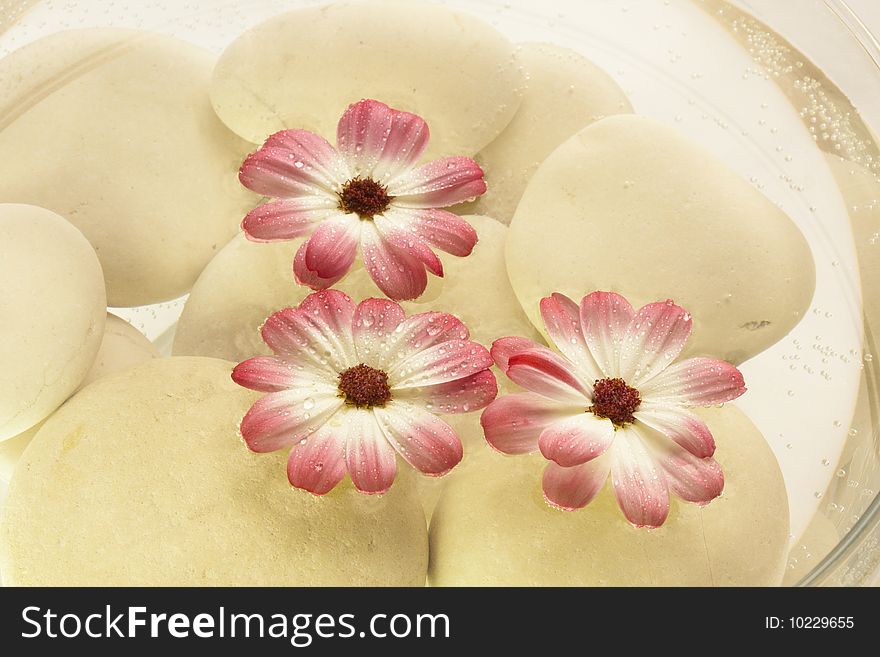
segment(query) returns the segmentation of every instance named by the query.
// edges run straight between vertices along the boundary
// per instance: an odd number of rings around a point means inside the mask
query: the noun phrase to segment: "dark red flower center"
[[[610,419],[615,425],[620,426],[634,422],[634,413],[639,407],[641,400],[638,390],[628,386],[622,378],[607,378],[595,381],[593,395],[593,405],[588,409],[598,417]]]
[[[371,408],[377,406],[381,407],[391,400],[391,392],[388,382],[388,376],[384,371],[373,368],[364,364],[359,364],[344,371],[340,374],[338,387],[347,404],[360,408]]]
[[[339,205],[340,209],[347,213],[356,213],[363,219],[372,219],[375,215],[380,214],[387,209],[393,197],[389,196],[386,187],[371,178],[364,178],[356,177],[346,182],[338,195],[340,200]]]

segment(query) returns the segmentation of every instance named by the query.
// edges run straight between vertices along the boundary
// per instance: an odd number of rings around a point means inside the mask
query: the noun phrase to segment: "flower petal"
[[[399,222],[407,224],[414,233],[418,235],[427,243],[452,255],[462,257],[470,254],[478,240],[477,232],[466,220],[452,213],[437,209],[415,209],[398,207],[392,202],[390,209],[385,213],[385,217],[394,216]]]
[[[642,398],[647,402],[669,404],[682,404],[696,406],[707,406],[720,404],[737,398],[746,392],[743,376],[737,368],[727,362],[710,358],[697,357],[688,359],[674,364],[644,384],[641,388]]]
[[[612,480],[618,503],[626,518],[637,527],[658,527],[665,522],[669,508],[669,498],[666,478],[664,472],[655,461],[641,437],[631,426],[617,430],[614,445],[610,451]]]
[[[262,392],[277,392],[295,387],[304,383],[320,383],[320,377],[316,377],[310,370],[298,369],[292,361],[272,356],[260,356],[245,361],[235,366],[232,373],[232,378],[237,384],[249,389]]]
[[[389,342],[394,341],[394,334],[400,325],[406,318],[405,313],[398,303],[385,299],[371,298],[363,301],[356,308],[352,323],[355,348],[360,361],[366,363],[383,370],[387,369],[390,347]]]
[[[307,269],[323,279],[332,279],[348,272],[355,258],[360,239],[361,221],[354,214],[340,214],[320,224],[308,240],[305,252],[305,264]]]
[[[543,321],[548,334],[559,351],[569,360],[576,365],[586,380],[590,382],[603,378],[603,373],[593,357],[587,344],[582,327],[579,306],[565,295],[556,293],[541,300],[540,309]]]
[[[306,264],[306,255],[309,241],[307,240],[300,245],[295,255],[293,266],[294,276],[297,283],[318,291],[327,289],[331,287],[345,276],[347,272],[342,272],[331,278],[322,278],[315,272],[309,270]]]
[[[444,383],[428,386],[395,390],[395,398],[417,405],[435,413],[448,414],[466,413],[482,409],[495,399],[497,392],[497,383],[491,371],[487,370],[482,370],[468,377]]]
[[[354,176],[369,177],[383,150],[393,121],[393,111],[386,104],[373,100],[365,99],[350,105],[343,114],[337,126],[336,146],[348,164]]]
[[[340,120],[337,129],[337,145],[355,176],[370,177],[384,185],[401,173],[410,170],[423,154],[429,139],[428,126],[422,118],[414,114],[395,110],[376,100],[366,99],[350,105]]]
[[[510,355],[506,374],[513,382],[531,391],[561,402],[571,404],[581,404],[584,408],[589,405],[592,393],[591,386],[582,381],[570,363],[548,348],[540,347]]]
[[[547,426],[583,411],[573,406],[566,406],[536,394],[527,392],[504,395],[491,403],[483,412],[480,419],[486,440],[494,449],[507,454],[517,454],[530,453],[538,450],[538,438]]]
[[[468,328],[456,317],[447,313],[431,311],[404,318],[391,328],[387,328],[394,322],[390,311],[383,313],[385,327],[377,330],[373,339],[369,340],[370,327],[358,327],[355,319],[355,333],[357,341],[358,330],[364,330],[364,336],[358,344],[358,353],[363,360],[368,352],[370,360],[376,367],[388,371],[400,365],[410,357],[433,346],[449,340],[467,340],[469,336]],[[376,314],[376,322],[381,320]]]
[[[343,412],[346,436],[345,461],[353,483],[360,492],[371,494],[385,493],[394,481],[397,470],[396,454],[394,449],[385,437],[378,425],[372,411],[352,409]]]
[[[384,240],[372,222],[368,222],[361,230],[361,247],[365,266],[372,279],[385,295],[394,300],[404,300],[415,299],[423,293],[427,284],[427,276],[424,264],[419,260],[394,248]]]
[[[654,432],[643,432],[646,442],[656,461],[665,474],[670,489],[678,496],[686,501],[701,504],[706,504],[720,495],[724,487],[724,476],[720,465],[712,457],[701,458],[671,442]]]
[[[461,443],[456,433],[450,426],[434,415],[412,404],[402,401],[395,400],[382,408],[375,408],[373,412],[385,436],[397,452],[411,465],[421,472],[433,476],[440,476],[447,473],[461,461],[463,451]]]
[[[355,308],[353,301],[345,294],[336,290],[327,290],[310,294],[298,305],[298,310],[311,327],[314,334],[321,336],[320,343],[330,347],[324,355],[337,372],[358,364],[353,338],[352,325]]]
[[[582,412],[551,424],[541,432],[538,442],[539,448],[544,457],[564,467],[577,466],[592,460],[601,455],[611,446],[615,435],[615,428],[610,420],[599,418],[589,412]]]
[[[608,476],[610,459],[607,453],[585,463],[572,467],[563,467],[551,461],[547,465],[544,471],[542,485],[546,502],[552,506],[565,511],[573,511],[584,507],[591,502],[603,487]]]
[[[506,373],[509,366],[509,360],[514,355],[531,350],[545,348],[541,345],[529,339],[517,336],[510,336],[496,339],[492,345],[490,352],[496,365],[504,372]]]
[[[285,130],[270,136],[261,148],[248,156],[240,168],[239,179],[244,186],[264,196],[283,198],[309,197],[319,195],[325,198],[337,200],[336,193],[342,184],[351,177],[344,161],[332,146],[320,136],[304,130]]]
[[[475,161],[467,157],[446,157],[431,162],[398,177],[389,184],[388,191],[391,196],[395,197],[394,204],[399,207],[416,208],[440,208],[475,199],[484,193],[487,187],[483,178],[484,172]]]
[[[447,340],[416,353],[393,367],[388,373],[392,391],[408,388],[430,386],[459,380],[491,367],[492,359],[488,351],[481,345],[475,342],[466,340]]]
[[[638,311],[628,327],[621,346],[619,376],[636,387],[647,381],[669,366],[682,351],[691,332],[692,324],[691,315],[681,307],[668,300],[647,304]]]
[[[245,415],[240,426],[242,436],[250,450],[256,452],[270,452],[292,445],[309,436],[327,421],[342,405],[342,400],[324,386],[303,386],[296,389],[270,393],[257,400]]]
[[[683,408],[653,405],[643,403],[639,409],[634,414],[636,419],[653,429],[660,432],[673,441],[699,458],[711,457],[715,451],[715,442],[709,427],[698,417]]]
[[[588,295],[581,300],[579,313],[584,337],[593,358],[605,377],[619,377],[619,352],[626,330],[636,313],[625,298],[617,293],[597,291]]]
[[[410,170],[416,165],[424,153],[429,140],[429,129],[427,124],[420,116],[407,112],[392,109],[392,121],[383,150],[377,164],[373,170],[374,179],[383,183],[391,181],[397,176]]]
[[[295,169],[304,170],[302,175],[307,176],[314,181],[322,184],[335,193],[340,188],[342,183],[352,177],[352,173],[348,167],[343,156],[325,139],[319,135],[305,130],[297,129],[289,129],[280,131],[270,135],[264,143],[264,147],[284,149],[291,153]],[[302,166],[296,163],[302,161]]]
[[[326,362],[322,362],[314,346],[321,338],[315,335],[309,324],[296,308],[286,308],[272,314],[261,327],[261,333],[263,340],[275,354],[300,366],[324,375],[329,382],[340,373]],[[320,345],[326,350],[330,345]]]
[[[429,311],[406,318],[388,338],[382,358],[378,361],[388,371],[401,367],[411,357],[432,347],[451,340],[468,340],[469,332],[466,326],[457,318],[451,314],[433,311]]]
[[[344,438],[324,424],[323,427],[292,449],[289,456],[287,467],[288,479],[291,485],[317,495],[325,494],[334,488],[343,478],[346,470],[344,454]]]
[[[354,304],[348,296],[336,290],[326,290],[308,295],[296,309],[288,308],[275,313],[267,319],[261,330],[264,341],[276,353],[296,363],[321,372],[334,381],[338,373],[357,364],[357,359],[352,334],[351,324],[354,312]]]
[[[390,219],[387,215],[379,215],[374,218],[374,225],[385,242],[398,252],[403,253],[421,262],[432,274],[443,277],[443,266],[441,261],[425,242],[405,225],[399,225],[393,219],[393,212]]]
[[[244,217],[241,227],[249,241],[259,242],[285,241],[310,234],[320,222],[339,212],[331,200],[321,196],[314,196],[295,199],[284,199],[263,204],[255,208]]]

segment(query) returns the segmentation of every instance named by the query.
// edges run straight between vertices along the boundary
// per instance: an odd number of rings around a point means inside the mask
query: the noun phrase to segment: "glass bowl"
[[[606,70],[628,94],[637,112],[663,121],[705,146],[787,212],[806,235],[817,265],[817,289],[808,314],[787,337],[742,366],[752,392],[739,404],[762,430],[783,468],[791,509],[791,548],[785,584],[850,585],[877,583],[880,566],[880,460],[878,456],[878,363],[874,332],[880,331],[880,242],[880,152],[875,138],[880,121],[880,44],[861,18],[872,18],[874,29],[880,29],[880,15],[868,16],[870,1],[853,6],[841,0],[630,0],[622,3],[599,0],[449,0],[441,2],[481,16],[515,41],[548,41],[577,50]],[[52,31],[88,26],[120,26],[146,29],[177,36],[218,53],[243,30],[287,9],[321,2],[281,0],[190,0],[186,2],[145,2],[82,0],[0,0],[0,57]],[[169,355],[175,324],[185,299],[145,307],[111,310],[127,318]]]

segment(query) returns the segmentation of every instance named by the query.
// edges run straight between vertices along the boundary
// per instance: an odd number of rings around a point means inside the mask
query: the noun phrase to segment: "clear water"
[[[868,401],[864,388],[866,364],[870,373],[872,355],[865,350],[859,264],[851,221],[854,211],[825,162],[831,152],[876,170],[875,148],[845,102],[841,102],[809,63],[767,30],[716,0],[634,0],[627,2],[563,0],[537,4],[531,1],[452,0],[443,3],[476,13],[516,41],[550,41],[578,50],[604,68],[625,89],[637,111],[665,122],[706,146],[791,216],[807,237],[817,266],[817,290],[808,315],[788,337],[743,366],[751,392],[738,403],[763,432],[782,466],[790,500],[793,568],[799,560],[816,562],[822,555],[801,537],[818,511],[830,520],[840,536],[850,529],[874,494],[870,478],[875,477],[870,440],[861,446],[858,441],[871,435],[870,417],[855,412],[862,386],[862,408]],[[151,29],[193,41],[218,52],[244,29],[293,6],[318,2],[195,0],[188,2],[42,2],[18,18],[14,28],[0,36],[0,56],[57,29],[107,24]],[[166,349],[182,301],[120,312]]]

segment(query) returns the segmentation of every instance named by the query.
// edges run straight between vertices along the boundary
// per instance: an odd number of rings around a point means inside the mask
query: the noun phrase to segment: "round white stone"
[[[469,211],[494,217],[506,224],[510,223],[526,185],[540,164],[558,146],[582,128],[609,115],[632,112],[632,108],[625,94],[608,74],[579,53],[563,47],[542,43],[525,43],[517,48],[517,57],[528,74],[523,101],[513,119],[497,138],[477,154],[476,159],[485,170],[488,192],[470,206]]]
[[[14,204],[0,204],[0,279],[3,283],[0,307],[0,440],[14,437],[42,420],[65,400],[81,383],[92,363],[99,347],[106,317],[105,287],[100,264],[90,244],[76,228],[59,215],[39,207]]]
[[[147,360],[160,357],[157,349],[144,335],[127,322],[111,313],[107,313],[104,332],[98,352],[90,368],[77,390],[81,389],[98,379],[123,370]],[[9,481],[13,471],[24,450],[42,425],[41,423],[14,437],[0,443],[0,480]]]
[[[0,569],[4,583],[15,585],[140,585],[149,586],[234,585],[279,586],[356,585],[423,585],[428,557],[424,517],[406,476],[400,477],[387,495],[369,496],[358,493],[347,481],[322,498],[290,487],[286,475],[286,451],[260,455],[249,452],[238,434],[238,422],[258,395],[235,385],[230,378],[232,363],[206,358],[156,359],[89,385],[47,421],[27,450],[13,476],[0,520]]]
[[[496,138],[517,110],[523,78],[512,44],[493,28],[469,14],[443,7],[419,3],[383,0],[370,2],[342,3],[297,9],[272,18],[244,33],[224,51],[214,71],[211,98],[218,115],[234,132],[257,144],[272,133],[287,128],[305,128],[334,141],[337,121],[349,104],[369,97],[394,107],[421,115],[431,129],[430,155],[472,155]]]
[[[214,60],[206,50],[169,37],[122,29],[84,29],[56,33],[21,48],[0,62],[0,199],[43,206],[68,218],[92,242],[104,269],[110,306],[136,306],[174,298],[187,291],[210,258],[233,236],[244,214],[257,202],[254,196],[240,185],[235,176],[244,154],[253,147],[232,134],[213,113],[207,91]]]
[[[853,230],[860,274],[863,286],[870,286],[875,281],[880,280],[880,176],[862,165],[848,161],[832,154],[826,154],[825,159],[837,183],[846,206],[850,211],[851,224]],[[867,325],[876,332],[880,326],[880,303],[869,287],[862,298]]]
[[[685,353],[714,355],[738,364],[776,343],[795,326],[810,304],[815,285],[815,270],[809,246],[796,226],[782,211],[703,148],[656,121],[633,115],[617,115],[595,122],[564,143],[539,168],[528,185],[511,224],[507,248],[507,264],[511,283],[528,316],[540,327],[539,300],[556,291],[577,300],[596,289],[622,293],[635,307],[670,298],[693,314],[693,332]]]
[[[546,462],[541,455],[503,456],[487,448],[473,454],[451,476],[432,517],[430,531],[431,558],[429,581],[436,586],[763,586],[780,584],[785,569],[789,527],[787,497],[782,476],[772,451],[755,427],[739,409],[727,404],[724,408],[698,409],[698,413],[709,425],[719,446],[715,456],[725,470],[725,491],[705,508],[673,499],[666,524],[655,530],[636,529],[626,521],[608,484],[594,501],[582,510],[567,512],[551,508],[542,498],[541,478]]]
[[[101,345],[92,366],[81,384],[80,389],[101,378],[126,369],[149,359],[158,358],[160,354],[154,345],[139,331],[127,321],[108,312]]]
[[[875,294],[871,293],[874,282],[880,280],[880,206],[880,177],[862,165],[854,163],[832,154],[826,154],[825,158],[839,188],[845,204],[849,210],[858,261],[859,274],[864,292],[862,298],[865,325],[868,335],[861,354],[854,357],[868,359],[867,365],[871,365],[880,356],[874,348],[871,335],[876,335],[880,325],[880,302]],[[854,415],[850,423],[855,432],[848,437],[841,455],[836,461],[842,464],[862,462],[873,457],[869,455],[874,453],[873,437],[874,413],[873,395],[869,388],[869,380],[872,376],[871,369],[866,366],[862,374]],[[850,490],[856,496],[861,492],[857,489]]]

